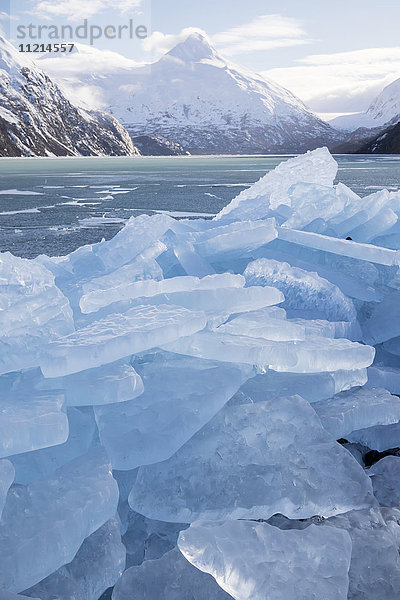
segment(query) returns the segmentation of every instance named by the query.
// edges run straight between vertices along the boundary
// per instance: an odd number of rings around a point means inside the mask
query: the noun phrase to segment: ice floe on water
[[[0,259],[0,599],[33,598],[44,600],[97,600],[110,587],[113,600],[311,600],[398,600],[400,593],[400,221],[400,192],[379,189],[363,199],[341,183],[334,185],[338,164],[324,147],[286,161],[236,197],[217,215],[166,212],[132,217],[113,239],[81,247],[69,255],[25,260],[3,252]],[[127,193],[128,189],[100,186],[102,193]],[[85,227],[99,219],[95,217],[79,221]]]

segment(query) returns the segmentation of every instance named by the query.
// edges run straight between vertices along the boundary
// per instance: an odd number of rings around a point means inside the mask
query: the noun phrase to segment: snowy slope
[[[382,127],[388,124],[393,124],[400,120],[400,78],[399,78],[384,88],[383,90],[373,101],[366,112],[343,116],[333,119],[330,123],[336,128],[352,131],[360,127],[369,128]]]
[[[109,101],[108,110],[136,135],[158,133],[169,139],[178,142],[193,153],[214,152],[292,152],[311,148],[336,138],[336,132],[307,109],[298,98],[285,89],[251,72],[231,64],[221,57],[201,34],[193,34],[152,65],[135,69],[132,75],[133,91],[115,94]]]
[[[66,98],[58,87],[24,54],[20,53],[4,38],[0,37],[0,156],[93,155],[129,155],[138,154],[127,132],[115,119],[101,112],[85,111],[76,107]]]
[[[232,64],[219,55],[204,36],[196,33],[191,35],[155,63],[144,65],[135,64],[121,56],[119,61],[108,52],[103,70],[98,69],[99,54],[79,45],[80,61],[84,68],[78,66],[79,55],[44,59],[40,61],[45,70],[76,95],[81,88],[92,94],[94,100],[101,100],[101,106],[119,120],[133,136],[158,135],[180,144],[192,153],[220,153],[295,152],[325,144],[331,145],[343,137],[304,106],[302,102],[287,90],[257,74]],[[90,51],[93,55],[90,61],[85,57]]]

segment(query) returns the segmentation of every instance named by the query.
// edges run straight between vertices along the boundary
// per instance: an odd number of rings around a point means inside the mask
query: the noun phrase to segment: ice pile
[[[0,576],[0,599],[97,600],[102,596],[116,600],[226,600],[397,600],[400,595],[400,193],[382,191],[362,199],[342,184],[334,185],[338,165],[324,148],[285,162],[235,199],[213,220],[177,220],[162,214],[132,218],[112,240],[83,247],[65,257],[24,260],[7,253],[0,255]]]

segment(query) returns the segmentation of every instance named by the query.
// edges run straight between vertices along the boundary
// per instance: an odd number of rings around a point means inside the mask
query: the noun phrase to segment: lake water
[[[288,156],[244,156],[226,157],[55,158],[0,159],[0,251],[10,251],[18,256],[33,257],[39,254],[64,255],[85,244],[111,238],[131,216],[145,213],[166,212],[179,218],[214,215],[242,190],[249,186]],[[363,196],[385,187],[391,190],[400,190],[400,156],[339,155],[335,157],[340,165],[338,179]]]

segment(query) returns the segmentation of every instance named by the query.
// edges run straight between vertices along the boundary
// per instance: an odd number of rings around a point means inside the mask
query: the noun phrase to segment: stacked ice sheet
[[[383,191],[362,199],[342,184],[333,185],[338,166],[325,148],[285,162],[231,202],[214,220],[177,221],[165,215],[134,217],[112,240],[84,247],[64,257],[23,260],[5,252],[0,260],[0,598],[35,598],[43,600],[97,600],[110,587],[113,600],[311,600],[397,600],[400,595],[400,399],[400,224],[400,194]]]

